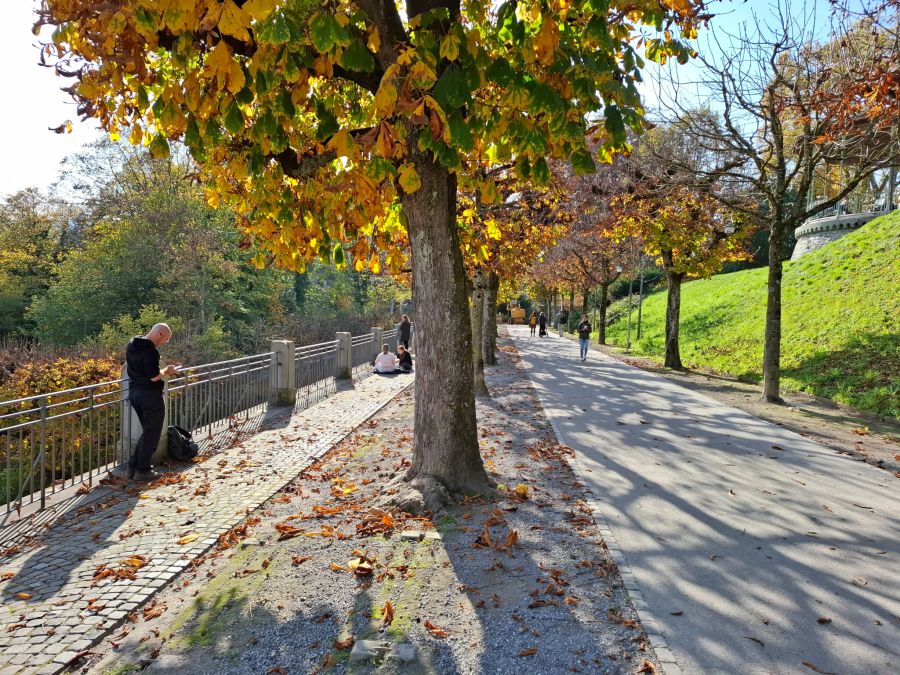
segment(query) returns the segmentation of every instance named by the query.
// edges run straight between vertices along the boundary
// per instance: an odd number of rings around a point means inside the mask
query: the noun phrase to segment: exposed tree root
[[[387,485],[378,502],[379,508],[394,507],[414,515],[429,513],[435,514],[443,512],[445,509],[463,498],[463,493],[451,493],[441,481],[432,475],[418,475],[410,478],[408,475],[395,478]],[[473,485],[466,490],[466,494],[476,494],[489,495],[493,494],[495,485],[488,480],[479,481],[477,485]]]

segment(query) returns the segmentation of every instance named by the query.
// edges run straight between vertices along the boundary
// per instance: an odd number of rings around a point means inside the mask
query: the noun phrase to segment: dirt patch
[[[498,366],[487,369],[491,398],[478,401],[479,440],[486,467],[500,488],[496,494],[476,496],[428,519],[374,508],[380,489],[409,465],[412,443],[413,395],[408,389],[249,517],[249,525],[220,541],[220,547],[190,569],[156,599],[161,616],[137,619],[120,641],[99,645],[83,671],[123,673],[144,668],[181,673],[497,673],[548,672],[620,673],[656,672],[658,664],[585,499],[584,488],[570,467],[571,451],[557,442],[510,340],[500,338]],[[362,661],[350,661],[355,642],[373,640],[375,657]],[[412,644],[414,652],[403,655],[397,644]]]
[[[781,392],[785,402],[782,406],[763,401],[760,386],[715,373],[692,370],[680,372],[666,369],[652,359],[624,354],[619,348],[593,345],[591,347],[624,362],[659,375],[689,389],[705,394],[721,402],[795,432],[829,448],[887,470],[900,477],[900,425],[861,412],[826,399],[788,390]]]

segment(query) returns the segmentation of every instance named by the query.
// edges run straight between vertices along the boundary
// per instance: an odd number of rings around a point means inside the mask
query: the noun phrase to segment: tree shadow
[[[682,668],[705,671],[740,667],[789,672],[805,659],[826,671],[889,672],[900,660],[893,638],[900,612],[900,587],[882,573],[899,555],[900,528],[891,514],[900,510],[896,494],[884,474],[750,416],[607,357],[583,367],[561,364],[548,368],[539,349],[522,340],[520,344],[545,408],[567,443],[578,450],[581,475],[589,479],[603,514],[618,537],[649,605],[672,649],[683,659]],[[560,387],[560,374],[571,377]]]

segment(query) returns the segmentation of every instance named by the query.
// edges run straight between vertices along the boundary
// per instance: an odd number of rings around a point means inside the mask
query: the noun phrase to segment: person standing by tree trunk
[[[411,336],[411,324],[408,315],[404,314],[401,318],[401,322],[399,326],[398,336],[399,344],[402,344],[406,350],[408,350]]]
[[[151,458],[158,445],[164,423],[165,409],[163,393],[164,387],[164,377],[175,375],[177,366],[169,365],[160,371],[160,356],[158,348],[164,345],[171,339],[172,332],[168,324],[160,323],[154,325],[144,337],[133,337],[126,349],[126,362],[129,381],[129,402],[137,415],[142,427],[142,434],[135,447],[128,464],[128,477],[143,482],[149,482],[162,476],[151,467]]]

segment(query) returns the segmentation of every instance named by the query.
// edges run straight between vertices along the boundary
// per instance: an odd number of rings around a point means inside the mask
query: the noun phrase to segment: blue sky
[[[3,151],[3,159],[0,163],[0,197],[31,186],[44,190],[57,179],[60,162],[67,156],[76,152],[85,144],[102,136],[95,122],[78,122],[74,106],[60,88],[68,83],[55,76],[52,70],[38,66],[37,38],[30,32],[34,19],[32,12],[38,0],[5,0],[0,7],[0,61],[5,65],[2,85],[4,103],[0,107],[0,147]],[[771,15],[771,0],[716,0],[710,4],[717,17],[713,23],[716,28],[728,29],[752,18],[754,12],[760,16]],[[73,121],[73,134],[58,135],[48,130],[68,119]],[[828,0],[809,0],[820,12],[823,19],[827,18]],[[653,68],[648,68],[647,79],[651,80],[655,77]],[[803,6],[803,0],[792,0],[795,7]],[[644,96],[652,96],[650,88],[644,87]]]

